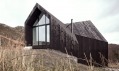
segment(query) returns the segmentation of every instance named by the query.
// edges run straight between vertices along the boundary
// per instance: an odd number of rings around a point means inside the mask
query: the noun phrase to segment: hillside
[[[0,23],[0,46],[8,47],[11,46],[12,47],[16,47],[18,45],[22,45],[23,47],[24,43],[24,27],[20,26],[15,27],[11,27],[4,24]],[[8,45],[9,45],[10,46],[8,46]]]
[[[88,66],[81,64],[77,63],[74,59],[75,59],[75,57],[67,55],[67,54],[62,53],[58,51],[48,49],[32,50],[7,50],[7,49],[3,51],[5,52],[0,51],[0,54],[4,56],[0,57],[0,71],[3,71],[4,68],[4,71],[108,71],[110,70],[106,70],[103,68],[97,68],[92,66]]]
[[[108,47],[108,56],[110,60],[115,61],[113,62],[119,61],[119,45],[115,44],[109,44]]]
[[[12,27],[8,26],[4,24],[0,23],[0,35],[5,36],[7,37],[15,40],[19,38],[19,37],[22,37],[22,39],[24,38],[22,36],[24,35],[23,31],[24,33],[24,30],[22,26]]]

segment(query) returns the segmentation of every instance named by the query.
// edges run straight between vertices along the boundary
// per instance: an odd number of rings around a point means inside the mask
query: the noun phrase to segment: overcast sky
[[[3,23],[13,27],[20,25],[23,26],[26,19],[36,3],[36,2],[38,3],[52,14],[64,23],[69,23],[72,18],[74,22],[84,21],[87,20],[91,20],[97,28],[107,40],[110,43],[114,43],[119,44],[119,0],[0,0],[0,23]]]

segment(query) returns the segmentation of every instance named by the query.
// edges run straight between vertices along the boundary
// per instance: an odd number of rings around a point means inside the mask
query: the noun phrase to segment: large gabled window
[[[40,14],[39,18],[37,19],[33,26],[33,45],[49,45],[50,41],[50,21],[48,17],[44,14],[42,14],[44,13]]]

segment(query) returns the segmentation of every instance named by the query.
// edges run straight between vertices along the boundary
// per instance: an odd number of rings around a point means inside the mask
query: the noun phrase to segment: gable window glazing
[[[33,45],[49,45],[50,43],[50,21],[48,17],[44,14],[42,14],[44,13],[40,14],[39,18],[37,19],[33,26]]]

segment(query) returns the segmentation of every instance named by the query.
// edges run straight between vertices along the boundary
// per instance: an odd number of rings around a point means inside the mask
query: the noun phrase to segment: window
[[[50,24],[49,19],[45,14],[41,14],[34,24],[33,27],[33,45],[49,45],[50,39],[50,27],[49,22]]]
[[[49,38],[50,34],[50,26],[48,24],[47,29],[47,42],[50,42],[50,36]]]
[[[45,43],[45,26],[41,26],[37,28],[39,29],[38,33],[39,34],[38,37],[39,37],[38,40],[40,41],[44,41]]]

